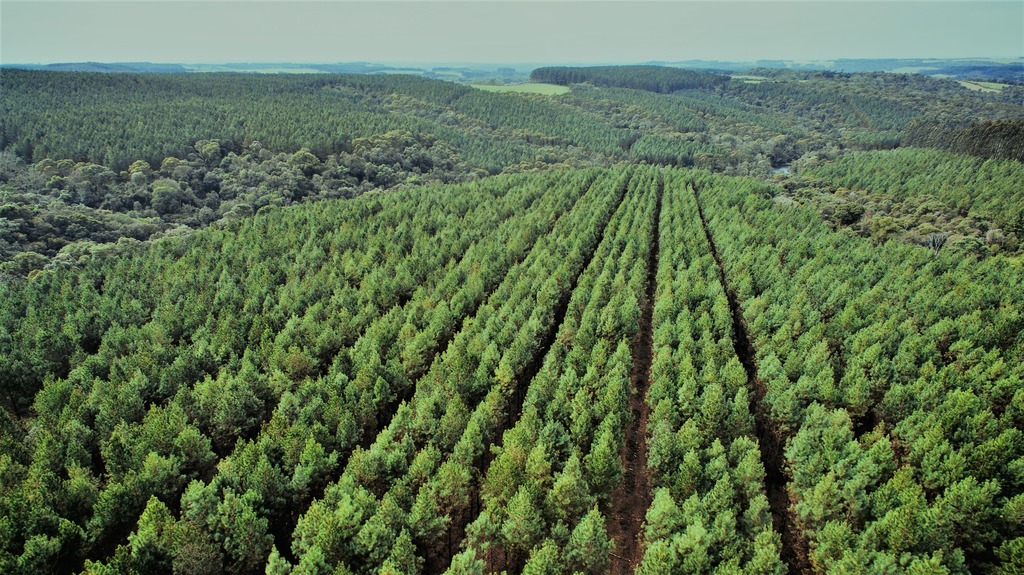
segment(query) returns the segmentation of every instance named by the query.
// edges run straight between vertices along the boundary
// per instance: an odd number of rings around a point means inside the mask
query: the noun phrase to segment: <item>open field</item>
[[[959,81],[958,83],[967,89],[976,91],[994,93],[1000,92],[1007,84],[993,82],[973,81]]]
[[[731,75],[730,77],[734,80],[738,80],[745,83],[756,84],[768,80],[768,78],[764,76],[748,75]]]
[[[558,95],[570,92],[569,87],[551,84],[539,83],[523,83],[521,84],[497,85],[471,84],[472,87],[491,92],[503,92],[526,93],[549,95]]]

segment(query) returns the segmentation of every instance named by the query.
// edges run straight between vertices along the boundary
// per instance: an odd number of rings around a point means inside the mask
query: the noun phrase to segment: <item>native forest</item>
[[[2,68],[0,83],[0,572],[9,574],[168,575],[599,575],[1024,574],[1024,83],[967,81],[916,74],[760,68],[741,74],[655,66],[539,67],[519,89],[508,90],[404,74],[83,72]]]

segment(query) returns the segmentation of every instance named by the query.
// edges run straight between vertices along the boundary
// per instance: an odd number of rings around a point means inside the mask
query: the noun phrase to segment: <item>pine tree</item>
[[[655,490],[651,506],[646,515],[644,538],[649,544],[662,539],[668,539],[675,533],[681,530],[683,523],[683,515],[667,488],[659,488]]]
[[[595,506],[581,520],[572,532],[565,552],[567,561],[576,570],[592,575],[604,574],[607,570],[610,562],[610,555],[614,546],[605,529],[605,519]]]
[[[543,532],[544,524],[538,508],[535,503],[535,495],[529,486],[523,485],[516,493],[508,503],[507,516],[502,527],[502,535],[507,549],[521,553],[525,553],[538,543]]]

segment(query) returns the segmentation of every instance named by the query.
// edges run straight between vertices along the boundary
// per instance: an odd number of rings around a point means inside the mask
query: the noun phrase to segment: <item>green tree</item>
[[[506,548],[514,552],[524,554],[534,547],[540,540],[544,524],[539,510],[535,503],[535,495],[530,487],[524,485],[519,489],[508,503],[507,514],[502,527],[502,535]]]
[[[567,522],[574,522],[596,503],[583,476],[578,454],[574,451],[565,464],[562,470],[557,476],[552,487],[547,494],[547,506],[555,519]]]
[[[214,528],[230,560],[226,566],[228,573],[250,573],[263,567],[272,547],[272,538],[267,534],[268,520],[258,514],[256,510],[260,501],[259,496],[250,490],[240,497],[230,490],[226,490],[222,502],[218,503]]]
[[[588,475],[588,484],[602,497],[606,497],[618,482],[622,472],[620,457],[611,419],[617,415],[613,414],[605,420],[596,435],[590,451],[585,458],[585,462]]]
[[[547,540],[540,546],[536,547],[532,550],[529,558],[525,566],[522,571],[523,575],[556,575],[566,572],[565,566],[560,557],[560,551],[557,546],[551,540]]]
[[[173,553],[175,522],[173,517],[167,507],[157,497],[151,497],[140,519],[136,531],[128,537],[133,561],[141,572],[166,573],[170,572]]]
[[[607,572],[610,561],[610,554],[613,549],[613,544],[605,529],[605,520],[602,514],[595,507],[583,517],[572,532],[566,550],[566,558],[575,570],[594,575]]]
[[[666,488],[659,488],[655,490],[651,506],[646,515],[644,539],[649,543],[668,538],[682,529],[684,516],[672,497],[671,492]]]

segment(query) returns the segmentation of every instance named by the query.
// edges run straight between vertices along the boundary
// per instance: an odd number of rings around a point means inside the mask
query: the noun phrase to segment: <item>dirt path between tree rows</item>
[[[664,185],[659,180],[654,218],[655,222],[648,261],[645,296],[642,301],[638,335],[632,346],[633,364],[630,377],[634,391],[630,401],[631,420],[625,431],[625,442],[620,455],[624,473],[622,479],[610,497],[606,524],[614,545],[610,571],[611,575],[626,575],[634,573],[643,558],[642,529],[646,513],[651,503],[651,477],[647,462],[647,428],[650,410],[646,402],[646,395],[650,380],[650,370],[653,359],[653,334],[652,323],[659,249],[661,199]]]
[[[560,298],[553,311],[554,320],[549,327],[533,357],[515,377],[516,384],[510,391],[509,402],[502,421],[494,430],[492,446],[501,446],[504,438],[504,432],[514,426],[520,417],[529,385],[541,368],[563,322],[571,300],[580,278],[586,271],[602,243],[616,213],[622,206],[628,193],[628,177],[618,191],[620,195],[614,208],[610,210],[608,218],[586,256],[585,260]],[[493,451],[487,449],[476,466],[482,474],[470,488],[470,505],[465,515],[454,517],[446,530],[447,544],[446,552],[442,557],[427,561],[422,572],[428,575],[438,575],[447,569],[457,551],[455,544],[465,536],[466,528],[477,518],[483,507],[480,491],[481,484],[493,458]],[[509,565],[509,558],[504,549],[496,544],[485,558],[488,572],[499,570],[498,566],[510,572],[519,572],[523,564]],[[589,192],[595,181],[591,181],[587,190],[583,192],[577,202]],[[565,211],[563,215],[572,211],[574,207]]]
[[[784,450],[788,437],[771,419],[770,409],[764,399],[767,388],[757,375],[756,353],[749,335],[739,299],[735,291],[728,285],[724,265],[709,228],[697,189],[693,188],[698,214],[713,257],[718,265],[721,283],[726,293],[733,321],[733,341],[736,353],[746,371],[751,398],[751,410],[754,416],[762,462],[765,469],[765,487],[775,530],[782,536],[781,558],[787,565],[790,575],[802,575],[812,573],[808,559],[807,541],[797,527],[790,512],[791,503],[787,487],[788,477],[785,471],[785,461]]]

